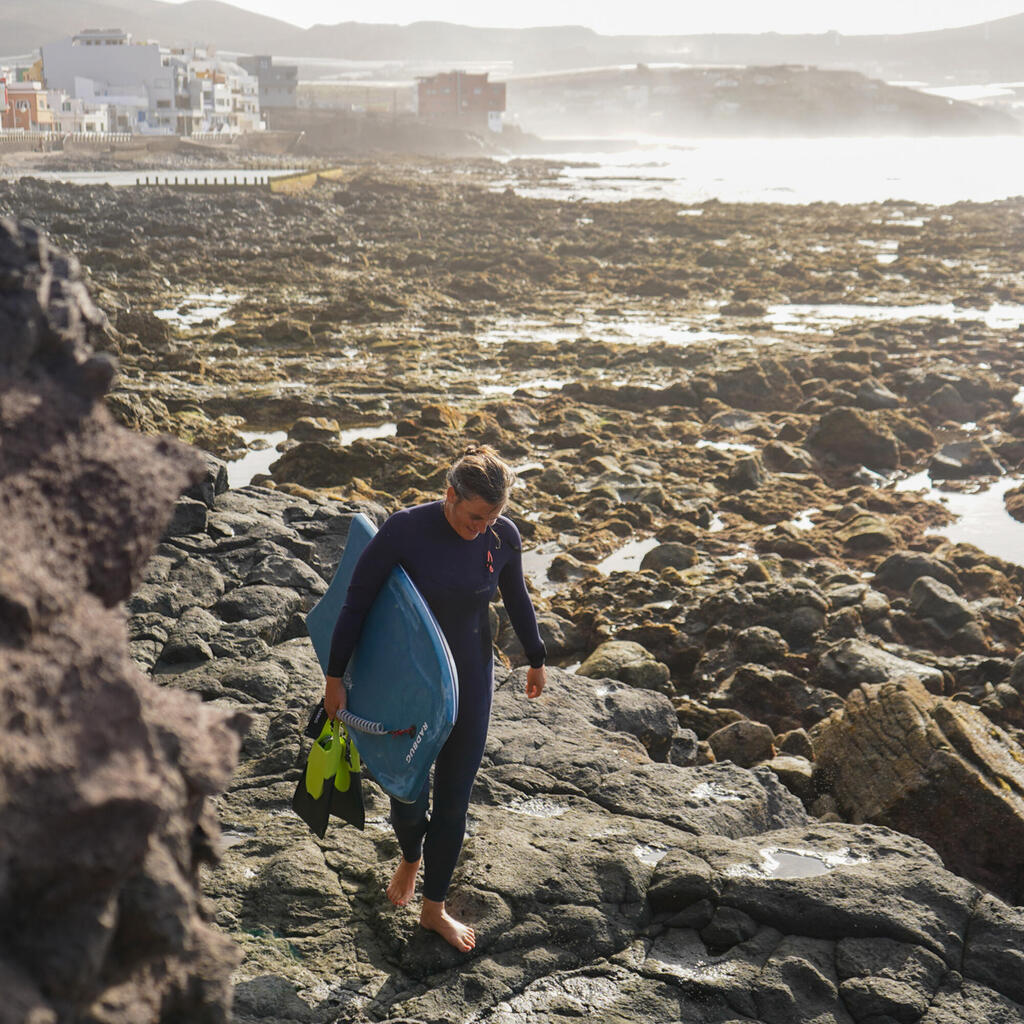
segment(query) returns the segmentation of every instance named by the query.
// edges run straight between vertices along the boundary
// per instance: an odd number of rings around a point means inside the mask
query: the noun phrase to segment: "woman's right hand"
[[[325,684],[324,706],[329,720],[333,721],[337,716],[339,712],[345,710],[347,703],[347,692],[341,677],[327,676]]]

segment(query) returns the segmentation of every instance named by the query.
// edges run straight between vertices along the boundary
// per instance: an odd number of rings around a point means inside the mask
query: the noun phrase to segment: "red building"
[[[40,82],[27,80],[18,82],[8,81],[3,86],[6,96],[6,111],[0,101],[0,127],[8,129],[22,129],[26,131],[52,131],[55,126],[53,111],[49,108],[47,95]]]
[[[501,131],[501,115],[506,109],[506,83],[492,83],[488,81],[488,73],[473,74],[462,71],[453,71],[418,79],[418,111],[420,117],[477,128],[487,128],[493,131]]]

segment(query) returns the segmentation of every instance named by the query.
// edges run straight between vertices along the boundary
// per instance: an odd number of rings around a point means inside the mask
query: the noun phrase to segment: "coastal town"
[[[501,132],[505,98],[505,84],[488,81],[488,73],[474,74],[457,70],[399,83],[331,81],[299,82],[297,65],[278,62],[271,56],[220,53],[213,46],[188,50],[135,39],[122,29],[89,29],[41,46],[38,58],[15,66],[0,66],[0,144],[37,143],[67,136],[100,142],[164,136],[237,138],[250,133],[292,129],[299,112],[329,112],[349,114],[385,114],[442,123],[454,123],[482,131]]]

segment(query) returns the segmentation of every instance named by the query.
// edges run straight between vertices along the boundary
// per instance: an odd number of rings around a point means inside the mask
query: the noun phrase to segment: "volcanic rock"
[[[774,732],[766,725],[746,719],[742,719],[724,727],[711,734],[708,738],[708,742],[714,752],[717,761],[731,761],[743,767],[750,767],[773,756]]]
[[[819,685],[843,696],[865,683],[880,683],[898,680],[909,676],[918,679],[932,692],[942,693],[943,675],[941,670],[893,654],[886,650],[857,639],[844,639],[833,645],[821,654],[814,678]]]
[[[808,448],[829,456],[840,463],[850,465],[863,465],[873,469],[891,469],[899,466],[900,446],[895,435],[876,414],[870,414],[858,409],[840,406],[827,411],[808,433],[806,444]]]
[[[918,616],[932,623],[943,636],[950,637],[959,629],[976,620],[976,613],[969,603],[958,596],[951,587],[928,576],[923,576],[916,579],[910,586],[909,593],[911,604]]]
[[[988,445],[981,441],[967,441],[947,444],[928,462],[928,474],[934,480],[956,480],[969,479],[976,476],[1000,476],[1005,472],[1005,468]]]
[[[930,554],[902,550],[895,552],[886,558],[875,571],[874,584],[891,590],[908,591],[916,579],[923,576],[928,576],[955,590],[959,589],[959,579],[955,566]]]
[[[644,554],[640,564],[640,569],[645,570],[649,569],[658,572],[668,567],[679,569],[686,569],[692,567],[697,559],[697,551],[693,546],[671,541],[661,544]]]
[[[200,866],[214,860],[219,828],[210,800],[229,783],[244,717],[151,684],[130,664],[121,603],[131,593],[183,487],[202,478],[201,463],[177,442],[155,441],[119,428],[99,401],[110,380],[110,363],[90,351],[102,338],[103,320],[86,293],[76,260],[54,249],[31,227],[0,220],[0,520],[0,822],[0,903],[5,928],[0,953],[5,1021],[227,1020],[235,952],[230,940],[212,927],[196,885]]]
[[[845,814],[853,821],[880,823],[926,840],[952,869],[1019,903],[1024,897],[1024,875],[1017,852],[1024,839],[1024,749],[971,705],[933,696],[915,679],[904,680],[860,687],[851,693],[844,708],[813,728],[812,737],[820,777],[827,782]]]
[[[667,666],[657,661],[652,654],[641,645],[631,641],[609,641],[600,645],[583,663],[577,670],[578,675],[594,678],[606,678],[619,680],[638,687],[657,690],[665,688],[670,674]]]

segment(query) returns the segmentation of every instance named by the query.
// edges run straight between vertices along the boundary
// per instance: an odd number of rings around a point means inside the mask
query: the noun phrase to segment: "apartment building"
[[[237,64],[222,60],[210,50],[192,53],[163,48],[156,42],[135,43],[130,33],[117,29],[89,29],[42,47],[43,71],[48,88],[64,92],[73,100],[80,100],[92,110],[107,106],[109,131],[151,134],[191,134],[195,132],[238,132],[259,130],[262,126],[259,109],[258,80]]]
[[[506,84],[489,82],[487,73],[477,74],[456,70],[418,79],[418,111],[419,117],[462,127],[483,128],[498,132],[502,131],[502,115],[506,108]]]

